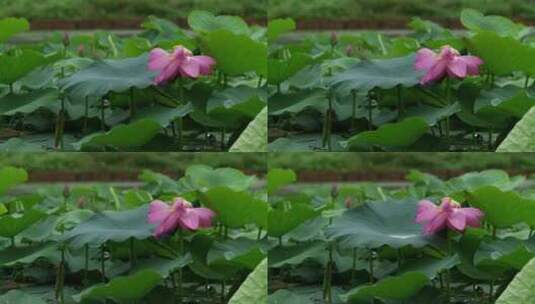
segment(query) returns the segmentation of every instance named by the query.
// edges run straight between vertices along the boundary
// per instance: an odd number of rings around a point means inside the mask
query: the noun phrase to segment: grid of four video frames
[[[535,304],[535,141],[535,0],[156,0],[0,0],[0,304]]]

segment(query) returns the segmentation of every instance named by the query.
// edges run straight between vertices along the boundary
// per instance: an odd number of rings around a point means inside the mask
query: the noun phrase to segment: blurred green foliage
[[[426,0],[312,0],[305,1],[299,0],[270,0],[269,13],[270,18],[280,17],[333,19],[338,20],[399,18],[417,16],[425,19],[432,18],[458,19],[461,9],[470,8],[476,9],[486,14],[494,14],[512,17],[517,17],[535,19],[535,0],[436,0],[432,1]]]
[[[154,1],[134,0],[0,0],[0,17],[15,16],[33,19],[84,19],[145,18],[149,15],[173,19],[187,17],[190,11],[196,9],[206,10],[218,14],[229,14],[247,17],[265,18],[268,13],[270,18],[285,17],[312,19],[316,18],[340,20],[398,18],[417,16],[424,18],[446,18],[457,19],[461,10],[465,8],[475,8],[487,14],[495,14],[513,17],[518,17],[535,19],[535,0],[437,0],[433,1],[423,0],[274,0],[162,0]]]
[[[0,167],[5,166],[21,167],[29,171],[48,171],[91,172],[137,172],[144,169],[150,169],[154,171],[164,171],[168,172],[181,171],[194,164],[201,164],[213,167],[232,167],[238,169],[251,170],[264,172],[266,165],[266,155],[261,153],[68,153],[52,152],[50,153],[2,153],[0,157]]]
[[[296,171],[305,170],[323,170],[344,172],[359,171],[372,171],[376,172],[403,171],[414,169],[425,171],[457,170],[462,171],[474,171],[490,169],[501,169],[509,171],[535,172],[535,159],[531,153],[346,153],[324,153],[301,152],[297,153],[270,153],[267,165],[271,168],[288,168]]]
[[[187,17],[190,11],[196,9],[209,11],[215,14],[227,14],[261,18],[266,18],[267,0],[159,0],[153,1],[137,0],[22,0],[0,0],[0,18],[9,16],[24,17],[30,19],[92,19],[139,18],[143,19],[150,15],[155,15],[162,18],[174,19]]]

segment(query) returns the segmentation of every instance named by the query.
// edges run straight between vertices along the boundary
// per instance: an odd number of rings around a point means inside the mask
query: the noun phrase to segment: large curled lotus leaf
[[[108,283],[99,284],[89,287],[73,297],[76,302],[85,302],[93,300],[101,300],[111,299],[119,303],[131,303],[140,299],[147,295],[151,290],[161,283],[168,277],[169,273],[178,268],[182,268],[191,262],[191,255],[187,255],[173,260],[168,260],[160,258],[153,258],[138,264],[128,275],[115,277],[111,279]]]
[[[339,245],[344,248],[355,248],[359,247],[372,248],[377,248],[386,245],[395,248],[401,248],[409,245],[418,248],[425,246],[431,243],[433,239],[424,235],[420,224],[415,223],[415,219],[417,208],[417,200],[389,200],[391,201],[367,203],[362,206],[345,211],[343,215],[335,219],[331,225],[325,229],[325,234],[329,239],[336,240]]]
[[[0,115],[10,116],[18,114],[29,114],[41,109],[47,109],[57,114],[61,104],[59,91],[56,89],[49,89],[37,90],[18,95],[10,94],[0,98]]]
[[[149,238],[153,233],[154,225],[147,223],[148,204],[139,208],[123,211],[106,211],[95,214],[86,221],[80,224],[73,229],[67,232],[63,235],[63,239],[68,242],[74,248],[80,248],[87,244],[95,246],[98,246],[107,241],[122,242],[131,238],[141,240]]]
[[[45,243],[38,243],[26,246],[11,247],[0,251],[0,266],[9,267],[21,264],[31,264],[39,260],[45,260],[53,264],[59,263],[61,260],[61,254],[56,243],[50,242]]]
[[[121,150],[128,150],[141,147],[146,144],[157,135],[162,128],[159,122],[150,118],[141,119],[129,124],[116,126],[109,131],[104,133],[97,133],[89,135],[74,144],[75,148],[85,151],[96,151],[108,149]]]
[[[235,34],[249,34],[249,28],[246,22],[242,18],[235,16],[216,16],[210,12],[197,10],[191,12],[188,17],[188,23],[192,30],[201,33],[207,33],[223,29],[223,30],[227,30]]]
[[[267,37],[269,42],[273,42],[282,35],[289,32],[294,31],[296,28],[296,24],[294,20],[290,18],[286,18],[284,19],[277,19],[271,20],[268,22],[267,33]]]
[[[444,119],[453,115],[461,111],[461,107],[459,103],[454,103],[452,104],[441,108],[432,106],[425,105],[421,105],[416,107],[411,107],[406,110],[403,114],[404,117],[421,117],[427,122],[429,126],[434,126]]]
[[[307,261],[315,261],[320,265],[325,259],[325,253],[327,249],[327,245],[320,241],[311,241],[313,242],[300,243],[293,245],[281,246],[274,248],[269,251],[269,264],[271,268],[280,268],[292,265],[300,265]]]
[[[41,219],[47,215],[38,209],[33,208],[28,210],[21,214],[20,213],[14,214],[4,215],[0,216],[0,236],[8,238],[14,237],[27,228]]]
[[[535,258],[528,262],[524,267],[515,277],[496,301],[496,304],[508,304],[527,303],[531,303],[535,297]]]
[[[47,302],[40,297],[23,291],[18,289],[13,289],[4,294],[0,296],[0,304],[46,304]]]
[[[423,118],[417,117],[411,117],[397,123],[391,123],[380,126],[377,130],[362,132],[352,137],[348,141],[348,149],[352,151],[372,151],[376,148],[380,148],[387,151],[400,151],[405,150],[408,148],[424,135],[428,131],[429,127],[428,123]]]
[[[512,116],[520,120],[535,104],[535,90],[527,90],[511,85],[506,85],[508,86],[494,88],[488,91],[483,91],[474,104],[474,112],[476,113],[487,111],[498,111],[503,114]]]
[[[268,126],[268,108],[264,106],[264,109],[258,113],[257,117],[252,121],[249,124],[229,150],[229,152],[267,152],[267,144],[268,136],[267,132]]]
[[[482,58],[485,67],[498,76],[503,75],[507,75],[517,71],[523,72],[529,75],[535,74],[535,63],[532,61],[535,56],[535,47],[510,37],[500,37],[496,32],[481,31],[471,38],[469,47],[474,54]]]
[[[25,182],[28,180],[28,173],[24,169],[13,167],[7,166],[9,167],[4,167],[0,168],[0,195],[4,194],[6,190],[12,187]]]
[[[19,79],[25,76],[32,71],[37,68],[50,62],[51,58],[33,50],[16,50],[14,54],[0,54],[0,83],[5,84],[12,84]]]
[[[525,197],[514,191],[507,191],[501,190],[493,186],[486,186],[469,193],[466,197],[471,205],[480,209],[485,213],[485,220],[497,228],[508,228],[517,224],[524,223],[535,228],[535,200]]]
[[[369,303],[372,299],[376,298],[392,300],[402,300],[410,298],[420,291],[429,281],[428,277],[424,274],[420,272],[407,272],[397,276],[388,277],[381,280],[374,284],[362,285],[351,290],[342,296],[346,303]]]
[[[266,44],[252,39],[248,36],[235,34],[226,30],[218,30],[206,34],[202,39],[204,48],[207,55],[211,56],[216,60],[218,69],[230,76],[237,76],[249,72],[255,72],[259,75],[263,76],[267,76],[267,58],[268,56]]]
[[[489,239],[483,240],[474,255],[474,265],[486,269],[488,268],[493,269],[500,268],[505,271],[510,269],[521,270],[535,255],[529,251],[526,247],[525,241],[510,237],[509,238],[492,240]]]
[[[267,94],[265,90],[250,87],[243,85],[235,87],[230,87],[220,91],[215,92],[208,100],[206,110],[210,116],[221,117],[222,120],[227,116],[229,116],[229,111],[250,118],[256,117],[261,110],[266,106]]]
[[[399,269],[399,273],[414,272],[420,272],[424,274],[431,280],[439,276],[442,271],[453,268],[457,265],[461,263],[461,261],[458,255],[454,253],[454,255],[439,259],[428,257],[418,258],[415,260],[410,260]]]
[[[119,59],[108,59],[95,62],[88,67],[66,78],[62,79],[59,83],[61,89],[65,91],[71,96],[81,99],[89,96],[102,97],[111,92],[121,93],[133,88],[143,89],[152,86],[156,73],[148,70],[148,55],[144,54],[135,58]]]
[[[204,165],[192,165],[186,169],[184,182],[190,185],[191,187],[200,191],[206,191],[212,189],[212,188],[225,187],[238,192],[247,190],[253,185],[256,179],[255,176],[249,176],[238,170],[233,168],[214,168]]]
[[[296,52],[290,58],[286,59],[268,59],[268,83],[273,85],[277,85],[289,79],[307,66],[314,62],[313,58],[308,54]],[[315,76],[317,77],[322,76],[317,74]]]
[[[503,142],[498,146],[497,152],[535,152],[535,107],[533,107],[526,114],[516,125],[513,129],[507,136]]]
[[[480,12],[476,10],[472,9],[464,9],[461,13],[461,21],[464,26],[468,29],[474,32],[485,31],[489,31],[497,33],[501,36],[517,37],[526,28],[522,25],[514,22],[507,18],[500,16],[485,16]]]
[[[242,268],[243,267],[253,270],[266,256],[266,250],[262,248],[261,244],[256,240],[242,237],[240,238],[214,242],[207,255],[207,265],[228,264]]]
[[[316,217],[320,215],[320,211],[314,209],[311,205],[303,203],[297,203],[283,202],[276,208],[270,209],[268,213],[268,235],[274,237],[280,237],[301,225],[303,223],[308,220]]]
[[[412,87],[419,83],[423,73],[414,69],[415,54],[412,54],[408,56],[390,59],[367,60],[363,61],[340,73],[333,76],[329,81],[330,85],[341,94],[348,94],[352,91],[368,91],[374,88],[391,89],[399,85],[406,87]]]
[[[267,185],[269,194],[275,194],[279,189],[296,181],[297,177],[296,173],[290,169],[284,169],[276,168],[270,170],[267,175]]]
[[[234,228],[242,227],[248,224],[255,224],[260,227],[267,227],[267,220],[268,204],[267,202],[255,197],[252,193],[243,191],[235,191],[227,187],[216,187],[209,190],[201,195],[201,200],[205,206],[209,208],[215,212],[218,219],[226,226]]]
[[[249,275],[236,292],[230,299],[229,304],[251,304],[249,303],[265,304],[267,303],[268,283],[268,260],[264,259]]]
[[[21,18],[5,18],[0,20],[0,44],[5,42],[15,35],[20,33],[25,32],[30,30],[30,25],[27,19]]]
[[[324,113],[328,106],[328,98],[325,90],[315,89],[317,90],[303,90],[295,93],[285,94],[277,94],[271,97],[270,96],[268,111],[271,116],[276,116],[289,113],[293,114],[301,112],[308,109],[312,109]]]
[[[177,106],[178,107],[168,107],[157,105],[145,108],[139,109],[135,116],[131,119],[134,123],[140,120],[151,120],[158,123],[162,128],[168,127],[174,120],[178,118],[182,118],[194,111],[193,106],[190,102],[186,104]]]

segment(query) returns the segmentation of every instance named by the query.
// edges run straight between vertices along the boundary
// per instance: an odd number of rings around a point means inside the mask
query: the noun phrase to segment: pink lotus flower
[[[213,67],[216,63],[214,59],[208,56],[193,56],[192,52],[183,46],[176,46],[173,52],[170,53],[160,48],[153,49],[150,53],[148,65],[148,69],[152,71],[158,71],[159,74],[154,81],[156,85],[161,85],[180,77],[197,78],[203,75],[208,75],[212,73]]]
[[[474,208],[462,208],[460,204],[449,197],[443,198],[440,206],[437,206],[432,202],[428,200],[423,200],[419,202],[416,219],[416,222],[424,225],[424,234],[430,235],[440,231],[448,227],[449,228],[459,232],[463,232],[467,226],[474,227],[479,227],[481,219],[484,215],[481,210]]]
[[[148,215],[148,222],[152,224],[159,224],[153,235],[157,238],[170,234],[179,228],[181,229],[194,230],[201,228],[207,228],[212,225],[211,221],[215,214],[212,210],[205,208],[194,208],[191,203],[181,198],[176,198],[172,206],[162,201],[156,200],[150,203]]]
[[[457,50],[449,46],[443,46],[439,54],[427,48],[424,48],[418,51],[415,62],[414,69],[427,72],[420,82],[423,85],[438,81],[447,76],[459,78],[465,78],[469,75],[479,75],[479,66],[484,63],[479,57],[473,56],[461,56]]]

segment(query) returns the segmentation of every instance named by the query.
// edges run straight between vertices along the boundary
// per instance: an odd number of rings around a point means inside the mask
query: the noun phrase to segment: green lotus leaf
[[[260,304],[267,303],[267,294],[268,288],[267,284],[268,280],[268,270],[267,259],[264,259],[247,278],[237,291],[232,297],[228,303],[231,304],[243,304],[256,303]]]
[[[348,210],[341,216],[334,219],[333,224],[325,229],[325,234],[329,239],[336,240],[339,245],[345,248],[355,248],[359,247],[372,248],[376,248],[386,245],[395,248],[400,248],[405,246],[422,247],[431,243],[433,239],[424,235],[422,231],[422,226],[414,222],[418,200],[391,200],[384,202],[368,203],[362,206]]]
[[[147,223],[148,204],[135,209],[123,211],[105,211],[94,215],[86,221],[77,226],[63,235],[63,239],[68,242],[71,247],[76,248],[80,248],[87,244],[94,246],[99,246],[107,241],[122,242],[131,238],[140,240],[149,238],[153,233],[154,226]]]
[[[133,88],[143,89],[152,86],[156,73],[148,70],[148,55],[144,54],[135,58],[119,59],[109,59],[95,62],[88,67],[66,78],[62,79],[59,83],[62,90],[66,91],[69,95],[82,100],[89,96],[102,97],[111,92],[123,92]]]
[[[352,137],[348,141],[348,149],[352,151],[370,151],[377,147],[389,151],[398,151],[407,149],[425,134],[427,133],[429,126],[425,119],[418,117],[411,117],[397,123],[384,124],[374,131],[368,131],[360,133]]]

